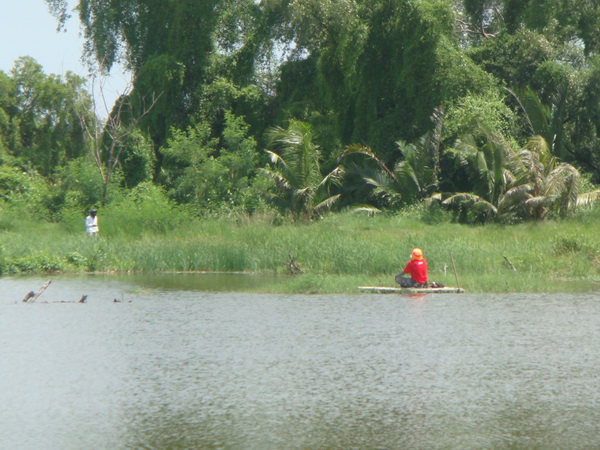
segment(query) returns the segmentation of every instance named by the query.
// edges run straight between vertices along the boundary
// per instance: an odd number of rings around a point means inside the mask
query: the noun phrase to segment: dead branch
[[[509,265],[510,266],[512,270],[516,272],[517,271],[515,267],[509,259],[505,256],[503,256],[503,257]]]
[[[32,291],[26,294],[22,301],[22,302],[31,303],[35,302],[37,299],[51,283],[51,280],[48,280],[45,284],[41,286],[37,292]]]
[[[31,291],[27,293],[22,300],[22,302],[26,302],[31,298],[36,295],[34,291]]]
[[[493,38],[497,35],[490,33],[486,32],[483,26],[477,26],[474,24],[460,19],[456,19],[457,24],[459,32],[463,33],[480,35],[486,38]]]
[[[142,110],[136,115],[129,115],[132,111],[131,96],[132,88],[131,83],[126,87],[116,102],[113,110],[109,111],[104,92],[104,82],[102,78],[97,82],[98,75],[91,74],[91,114],[86,114],[85,110],[78,114],[84,138],[90,143],[92,156],[103,182],[103,190],[102,201],[105,201],[106,193],[113,174],[119,164],[122,150],[125,143],[139,125],[140,120],[151,112],[162,95],[153,94],[150,100],[141,97]],[[107,117],[105,120],[101,120],[98,113],[98,103],[95,91],[96,82],[98,83],[101,100]],[[104,143],[103,136],[108,136],[109,144]],[[123,120],[126,115],[128,120]]]
[[[290,258],[290,262],[285,264],[288,270],[291,275],[295,275],[303,272],[302,270],[296,262],[294,256],[290,254],[288,254]]]

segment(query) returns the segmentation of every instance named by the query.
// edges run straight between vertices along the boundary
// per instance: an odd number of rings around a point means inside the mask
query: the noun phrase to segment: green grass
[[[101,237],[96,239],[85,236],[83,230],[75,231],[60,224],[36,223],[17,223],[14,217],[0,231],[0,270],[3,274],[26,273],[101,271],[136,272],[201,271],[236,271],[285,274],[289,255],[294,256],[304,272],[260,289],[270,292],[355,292],[358,285],[394,285],[394,275],[403,268],[413,247],[422,248],[428,261],[430,280],[453,286],[458,284],[469,292],[551,292],[582,291],[600,288],[600,237],[595,220],[574,219],[565,221],[512,225],[467,226],[447,223],[432,226],[406,216],[388,216],[368,217],[350,214],[337,214],[310,224],[300,223],[275,226],[266,221],[210,219],[179,221],[169,229],[141,231],[140,225],[121,224],[109,215],[100,218],[104,226]],[[119,215],[119,221],[136,220]],[[505,257],[514,265],[516,271],[511,268]],[[128,229],[136,229],[136,234],[128,233]],[[455,262],[456,276],[453,267],[452,256]]]

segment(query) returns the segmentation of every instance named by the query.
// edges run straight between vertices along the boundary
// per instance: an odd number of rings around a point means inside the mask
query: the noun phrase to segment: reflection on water
[[[600,394],[596,376],[600,339],[596,333],[600,310],[597,293],[577,296],[512,295],[500,296],[451,295],[401,296],[356,295],[346,296],[263,295],[207,291],[197,286],[203,282],[183,276],[184,284],[177,289],[176,278],[102,277],[66,277],[55,280],[45,300],[78,298],[88,293],[88,303],[19,303],[24,293],[44,283],[39,279],[0,279],[0,346],[3,355],[0,376],[0,448],[20,449],[215,448],[599,448]],[[112,300],[120,295],[128,301],[113,304]]]
[[[159,274],[152,274],[136,275],[136,282],[144,287],[164,291],[206,291],[215,292],[234,291],[241,292],[259,288],[264,285],[276,281],[280,278],[283,280],[287,277],[278,277],[277,275],[269,274],[231,273],[163,273]],[[125,281],[131,276],[121,276]]]

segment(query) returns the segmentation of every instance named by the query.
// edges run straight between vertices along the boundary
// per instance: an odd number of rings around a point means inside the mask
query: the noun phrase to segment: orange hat
[[[412,252],[412,258],[416,260],[420,260],[423,259],[423,253],[421,249],[419,248],[415,248]]]

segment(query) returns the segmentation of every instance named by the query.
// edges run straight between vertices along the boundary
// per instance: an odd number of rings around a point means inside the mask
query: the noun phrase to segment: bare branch
[[[114,172],[120,163],[120,157],[125,143],[132,135],[137,128],[141,119],[150,113],[163,93],[158,95],[153,94],[150,103],[146,105],[146,99],[141,99],[142,111],[137,115],[127,114],[127,124],[123,119],[125,112],[130,113],[133,109],[131,103],[131,84],[128,84],[113,107],[112,111],[109,110],[104,91],[104,79],[96,74],[91,74],[91,80],[92,90],[90,94],[91,98],[91,114],[82,111],[79,116],[85,141],[90,142],[92,157],[103,180],[103,189],[102,202],[106,200],[107,191]],[[107,116],[104,121],[100,120],[97,110],[98,106],[96,93],[97,89]],[[109,144],[105,144],[104,137],[108,137]]]
[[[497,35],[490,33],[486,32],[483,25],[478,27],[474,24],[460,19],[456,19],[457,24],[459,32],[463,33],[480,35],[486,38],[493,38]]]

